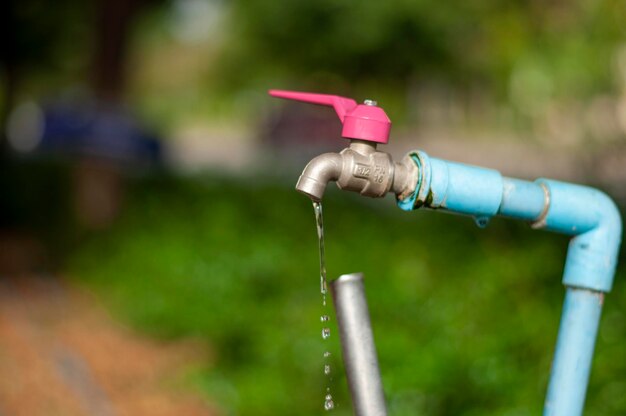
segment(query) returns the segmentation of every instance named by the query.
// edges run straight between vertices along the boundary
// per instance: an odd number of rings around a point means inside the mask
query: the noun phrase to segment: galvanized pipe
[[[343,275],[330,283],[337,319],[341,342],[343,359],[348,383],[351,394],[354,414],[358,416],[387,416],[382,384],[366,298],[362,273],[355,273]]]

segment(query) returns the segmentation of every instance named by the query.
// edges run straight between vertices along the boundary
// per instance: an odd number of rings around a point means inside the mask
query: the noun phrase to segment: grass
[[[287,186],[206,176],[193,179],[157,178],[132,185],[126,213],[111,231],[87,239],[70,255],[68,267],[75,279],[99,292],[118,316],[145,332],[164,339],[191,337],[205,339],[215,351],[215,357],[189,375],[195,384],[228,415],[321,414],[326,380],[322,371],[321,313],[314,217],[310,202]],[[560,280],[567,244],[566,237],[531,230],[524,224],[496,219],[483,231],[467,218],[424,211],[405,213],[395,208],[392,200],[374,201],[332,189],[324,202],[329,277],[363,270],[390,415],[535,415],[541,412],[564,292]],[[608,416],[626,413],[626,290],[622,265],[613,292],[607,299],[590,386],[586,414]],[[334,373],[332,388],[338,404],[335,416],[351,414],[336,336],[330,336]]]

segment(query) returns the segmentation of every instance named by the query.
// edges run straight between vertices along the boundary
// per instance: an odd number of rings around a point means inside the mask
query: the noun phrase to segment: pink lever
[[[269,90],[271,96],[321,105],[332,106],[343,124],[342,137],[382,143],[387,143],[391,126],[391,122],[382,108],[378,107],[375,102],[367,100],[365,104],[357,104],[355,100],[348,98],[333,95],[299,92],[279,90]]]

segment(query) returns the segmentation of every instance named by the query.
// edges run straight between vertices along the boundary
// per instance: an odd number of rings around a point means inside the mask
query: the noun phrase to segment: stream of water
[[[324,237],[323,210],[321,202],[313,201],[317,229],[319,248],[320,272],[320,290],[322,297],[322,305],[323,311],[320,319],[322,324],[321,336],[324,342],[331,336],[330,328],[327,326],[330,319],[327,309],[327,303],[326,299],[328,290],[327,283],[325,260]],[[328,378],[324,400],[324,409],[328,411],[333,409],[335,405],[330,389],[330,382],[332,379],[330,360],[331,353],[327,349],[323,354],[323,369],[324,373]]]

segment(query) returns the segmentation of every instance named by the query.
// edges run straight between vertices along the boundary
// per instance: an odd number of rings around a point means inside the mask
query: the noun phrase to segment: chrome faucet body
[[[373,197],[383,197],[390,191],[399,195],[410,194],[415,187],[417,178],[417,167],[409,157],[398,163],[394,163],[390,154],[377,150],[375,143],[353,139],[348,147],[344,149],[339,153],[325,153],[311,160],[305,168],[296,185],[296,189],[314,200],[321,201],[328,182],[335,181],[340,189],[357,192],[364,196]]]

